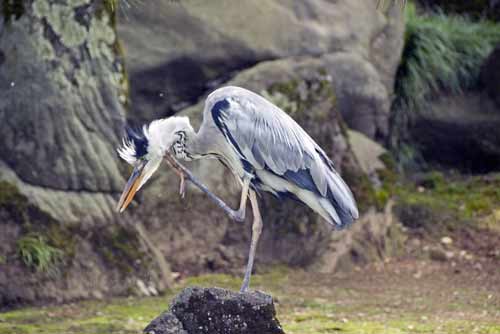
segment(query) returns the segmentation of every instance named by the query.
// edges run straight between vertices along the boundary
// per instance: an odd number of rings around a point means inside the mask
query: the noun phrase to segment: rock
[[[378,175],[381,170],[386,170],[387,167],[381,159],[382,156],[388,153],[386,149],[363,134],[357,131],[349,130],[348,133],[348,139],[353,153],[363,171],[370,179],[375,186],[381,186],[381,181],[379,175]]]
[[[128,235],[123,225],[113,224],[118,221],[114,208],[116,199],[125,181],[122,172],[125,166],[118,160],[115,148],[119,142],[125,119],[124,106],[119,102],[126,93],[124,65],[117,47],[116,33],[113,27],[113,13],[103,8],[102,2],[89,0],[69,1],[36,0],[22,3],[23,12],[17,17],[12,17],[6,22],[0,14],[0,157],[0,242],[7,260],[0,265],[0,308],[21,303],[53,303],[88,298],[99,298],[126,293],[135,281],[123,273],[133,276],[139,272],[132,267],[143,252],[137,238]],[[61,263],[53,261],[50,266],[54,273],[40,272],[19,259],[17,240],[28,235],[42,236],[46,243],[63,254]],[[150,273],[145,267],[143,273]]]
[[[237,293],[218,288],[204,288],[190,287],[182,291],[172,302],[169,311],[163,313],[149,324],[143,331],[147,334],[200,334],[204,333],[211,334],[275,334],[284,333],[277,319],[272,297],[260,292]]]
[[[312,266],[315,270],[325,273],[332,273],[344,270],[349,270],[358,265],[363,265],[377,261],[381,261],[389,257],[396,256],[403,254],[406,235],[402,230],[401,225],[393,214],[393,202],[389,201],[382,213],[372,209],[365,213],[351,228],[330,234],[329,243],[327,247],[320,255],[317,260]]]
[[[448,246],[452,244],[453,243],[453,239],[447,236],[443,237],[442,237],[440,241],[441,241],[442,244]]]
[[[302,57],[316,58],[333,79],[341,112],[351,127],[364,133],[371,138],[383,138],[387,133],[387,126],[394,80],[403,44],[404,25],[399,5],[390,6],[384,14],[376,10],[376,1],[355,0],[334,2],[325,0],[311,2],[266,0],[262,3],[249,1],[236,6],[227,1],[207,2],[162,2],[152,6],[137,6],[127,12],[127,19],[120,20],[119,33],[127,49],[127,63],[130,68],[132,111],[128,116],[130,120],[141,122],[172,114],[196,102],[199,97],[244,70],[264,61]],[[260,85],[258,91],[266,88]]]
[[[475,92],[466,92],[460,95],[444,95],[431,102],[429,107],[413,114],[414,119],[409,126],[411,146],[417,150],[427,164],[453,168],[463,172],[483,173],[499,170],[500,162],[500,113],[498,108],[493,101],[483,94]]]
[[[480,81],[485,90],[491,99],[495,101],[499,110],[500,110],[500,47],[500,43],[492,52],[490,56],[486,60],[482,66],[481,71],[480,77]],[[499,16],[500,19],[500,13]]]
[[[156,318],[142,331],[146,334],[190,334],[186,331],[185,331],[182,324],[176,316],[170,312],[165,312]]]
[[[433,247],[429,249],[429,258],[432,260],[442,262],[448,261],[450,259],[449,254],[442,249],[442,248],[437,247]]]

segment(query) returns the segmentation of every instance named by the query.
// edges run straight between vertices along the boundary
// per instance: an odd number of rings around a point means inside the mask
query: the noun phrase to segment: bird
[[[260,95],[241,87],[227,86],[215,90],[206,97],[203,112],[203,121],[196,133],[186,116],[174,116],[156,120],[137,129],[127,127],[121,145],[117,150],[120,157],[134,167],[117,205],[117,210],[122,213],[132,200],[136,192],[142,187],[158,168],[164,158],[180,176],[180,195],[184,196],[186,179],[191,182],[205,193],[234,220],[241,222],[245,220],[247,200],[251,204],[253,216],[251,243],[244,277],[240,292],[248,291],[257,245],[262,229],[262,219],[258,203],[258,196],[262,192],[268,192],[279,198],[293,198],[304,204],[320,215],[332,226],[339,229],[349,226],[359,217],[357,205],[352,192],[336,170],[333,163],[322,148],[284,111]],[[192,174],[179,160],[190,161],[204,158],[216,158],[232,172],[241,185],[240,205],[237,209],[233,209],[213,193]]]

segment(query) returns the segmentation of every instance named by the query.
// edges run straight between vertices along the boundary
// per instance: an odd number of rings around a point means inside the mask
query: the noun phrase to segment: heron
[[[184,197],[186,180],[191,182],[205,193],[235,221],[244,222],[247,202],[250,201],[253,217],[251,243],[244,277],[240,292],[248,291],[257,245],[262,229],[262,220],[257,195],[266,191],[280,198],[293,198],[305,204],[321,216],[332,226],[339,229],[351,225],[359,216],[356,202],[350,189],[335,169],[334,165],[325,152],[288,114],[260,95],[240,87],[229,86],[215,90],[206,98],[203,113],[203,120],[197,132],[192,127],[188,117],[178,116],[155,120],[139,129],[128,128],[118,151],[119,156],[134,167],[118,203],[117,210],[122,213],[132,200],[136,192],[142,187],[158,168],[164,159],[174,168],[180,178],[180,195]],[[233,209],[213,193],[190,172],[178,160],[191,161],[204,158],[216,158],[232,172],[241,185],[241,195],[238,209]]]

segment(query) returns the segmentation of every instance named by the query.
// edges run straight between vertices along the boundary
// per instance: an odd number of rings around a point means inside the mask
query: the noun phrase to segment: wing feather
[[[260,96],[244,89],[236,87],[229,87],[213,92],[208,98],[206,110],[210,110],[215,123],[223,132],[231,143],[236,147],[241,159],[249,163],[256,169],[267,169],[307,190],[334,201],[337,214],[347,221],[357,218],[358,214],[355,202],[350,190],[335,170],[332,162],[315,142],[292,118],[280,109]]]

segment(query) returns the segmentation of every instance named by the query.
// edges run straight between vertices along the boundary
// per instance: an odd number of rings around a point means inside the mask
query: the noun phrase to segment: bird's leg
[[[243,282],[241,287],[240,292],[246,292],[248,289],[252,272],[255,254],[258,242],[262,229],[262,220],[255,191],[251,190],[249,195],[252,208],[253,216],[252,237],[249,255],[247,265]]]
[[[167,162],[173,169],[178,175],[180,178],[179,195],[180,193],[181,198],[185,198],[185,174],[180,168],[176,167],[176,162],[173,157],[169,154],[168,153],[165,155],[165,159]]]
[[[235,215],[232,218],[238,221],[244,221],[246,213],[246,206],[249,190],[249,188],[251,180],[250,178],[245,178],[243,181],[241,196],[240,201],[240,205],[238,211],[235,211]]]
[[[203,184],[185,167],[178,162],[170,153],[166,153],[165,158],[169,165],[180,175],[182,175],[181,180],[181,192],[183,187],[184,187],[182,177],[191,182],[196,186],[202,191],[213,201],[221,208],[233,219],[240,222],[244,221],[245,215],[245,210],[249,187],[251,179],[246,177],[243,182],[243,186],[240,204],[240,208],[236,210],[231,209],[226,203],[214,194]]]

